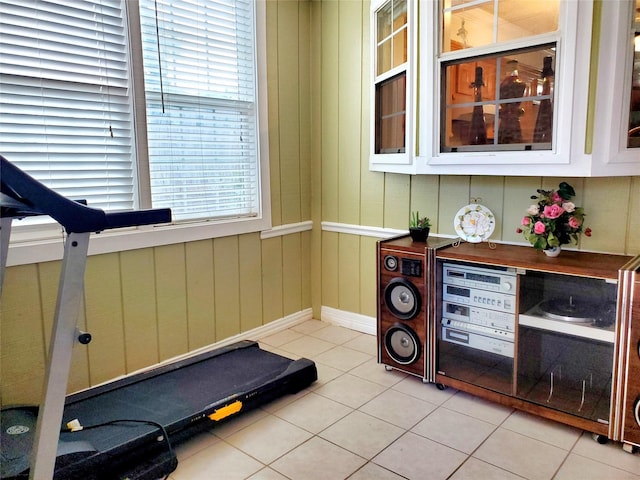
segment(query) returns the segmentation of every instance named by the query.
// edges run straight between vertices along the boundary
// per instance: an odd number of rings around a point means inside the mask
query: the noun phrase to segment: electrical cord
[[[165,427],[161,424],[157,422],[149,420],[131,419],[121,419],[113,420],[97,424],[84,426],[83,427],[77,419],[67,423],[67,428],[61,428],[61,433],[69,433],[100,428],[107,426],[130,423],[137,424],[144,424],[156,427],[162,434],[162,438],[158,438],[158,441],[164,440],[167,446],[167,450],[171,458],[175,458],[174,450]],[[168,480],[170,473],[167,473],[163,480]]]

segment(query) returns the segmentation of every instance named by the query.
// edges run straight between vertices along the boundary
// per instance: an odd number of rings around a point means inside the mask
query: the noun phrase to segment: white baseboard
[[[237,335],[224,340],[215,344],[215,347],[225,346],[241,340],[252,340],[256,338],[264,337],[278,332],[303,322],[313,319],[313,313],[311,308],[309,308],[304,310],[291,314],[278,320],[272,321],[267,324]]]
[[[364,315],[332,308],[333,307],[321,306],[321,320],[335,325],[340,326],[368,334],[376,335],[377,327],[377,323],[376,318]]]
[[[247,340],[255,340],[261,337],[265,337],[303,322],[313,319],[312,309],[308,308],[274,321],[267,324],[233,336],[206,346],[171,358],[150,366],[129,373],[104,382],[98,385],[93,385],[91,388],[148,371],[159,367],[193,357],[203,353],[227,346],[240,341]]]
[[[312,308],[308,308],[271,322],[261,326],[225,339],[194,351],[185,354],[184,357],[190,357],[205,352],[230,345],[239,341],[246,340],[253,340],[273,334],[308,320],[313,320]],[[170,363],[182,359],[181,357],[175,357],[165,362]]]
[[[189,352],[166,360],[148,367],[115,378],[88,388],[93,388],[100,385],[107,384],[120,379],[128,377],[169,364],[179,361],[244,340],[252,340],[271,335],[306,321],[313,320],[313,310],[308,308],[261,326]],[[377,325],[377,318],[329,307],[321,306],[321,320],[334,325],[340,326],[371,335],[376,335]]]

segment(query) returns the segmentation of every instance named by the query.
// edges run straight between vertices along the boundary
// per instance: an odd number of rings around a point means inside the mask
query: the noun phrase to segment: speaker
[[[428,302],[426,300],[427,257],[425,251],[425,243],[412,249],[410,240],[404,249],[399,249],[397,245],[378,242],[378,304],[377,321],[378,361],[388,367],[418,376],[426,378],[426,365]]]
[[[413,329],[400,323],[396,323],[391,327],[387,329],[383,337],[385,351],[388,354],[392,361],[400,365],[411,365],[419,360],[422,352],[422,341]]]

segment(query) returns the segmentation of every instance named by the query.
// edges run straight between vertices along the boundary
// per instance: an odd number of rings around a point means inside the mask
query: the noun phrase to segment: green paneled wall
[[[7,269],[2,293],[1,312],[1,342],[0,357],[2,397],[3,404],[27,402],[38,398],[44,376],[45,356],[44,358],[45,340],[43,313],[40,290],[39,265],[25,265]]]
[[[267,1],[267,38],[271,203],[274,226],[313,220],[313,230],[261,240],[258,233],[92,256],[87,264],[84,307],[79,323],[95,336],[90,346],[76,348],[68,390],[81,389],[252,329],[311,307],[318,317],[322,305],[373,317],[376,313],[376,238],[321,230],[322,221],[405,230],[410,211],[417,210],[433,219],[432,233],[453,234],[453,216],[460,207],[476,197],[497,215],[495,240],[522,241],[515,231],[535,189],[556,187],[561,178],[531,177],[414,176],[369,172],[370,103],[369,2],[345,0],[297,1]],[[45,350],[54,310],[60,261],[8,267],[0,310],[0,400],[2,404],[38,402],[44,370]],[[593,237],[582,240],[581,249],[632,254],[640,253],[640,179],[636,177],[568,179],[578,192],[577,203],[584,205]]]
[[[309,231],[263,240],[256,233],[89,257],[85,279],[84,307],[78,325],[93,335],[91,345],[75,347],[68,391],[77,391],[252,329],[310,307]],[[55,309],[60,261],[8,267],[1,305],[1,331],[2,405],[38,402],[44,373],[45,354]]]

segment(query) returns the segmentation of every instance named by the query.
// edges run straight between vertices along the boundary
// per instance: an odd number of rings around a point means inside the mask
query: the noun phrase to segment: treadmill
[[[66,396],[67,383],[73,345],[90,343],[90,334],[78,331],[76,325],[82,296],[87,252],[90,233],[108,229],[170,222],[170,209],[158,209],[109,213],[63,197],[34,179],[0,155],[0,240],[0,294],[4,275],[12,219],[33,215],[48,215],[62,225],[67,233],[55,315],[40,406],[9,406],[0,410],[0,479],[71,480],[153,480],[169,474],[178,466],[173,446],[198,432],[286,394],[297,393],[317,380],[316,365],[308,359],[293,360],[261,349],[255,341],[241,341]]]

